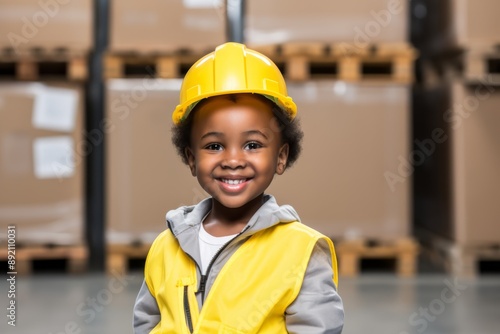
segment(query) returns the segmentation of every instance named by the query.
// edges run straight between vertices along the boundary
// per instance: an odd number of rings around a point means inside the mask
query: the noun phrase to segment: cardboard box
[[[89,51],[93,46],[93,1],[89,0],[13,0],[1,0],[0,5],[0,42],[0,48],[13,48],[16,52],[21,53],[37,48],[47,50],[62,48],[79,51]]]
[[[109,2],[111,6],[110,27],[110,40],[109,49],[116,52],[125,51],[148,52],[153,51],[170,52],[184,49],[199,52],[212,51],[216,46],[225,42],[225,14],[223,1],[201,0],[171,0],[167,1],[149,0],[142,1],[128,0],[114,0]]]
[[[2,83],[0,90],[0,244],[6,241],[7,226],[16,225],[17,237],[17,244],[34,244],[79,245],[83,243],[83,164],[84,158],[78,148],[82,141],[83,93],[79,86],[66,84],[56,85],[49,85],[38,83]]]
[[[430,106],[436,100],[437,92],[444,96],[447,102],[446,108],[441,109],[433,108],[427,112],[436,114],[439,122],[428,123],[426,129],[428,134],[430,126],[446,129],[447,141],[447,150],[436,151],[433,156],[425,175],[419,175],[420,180],[427,175],[446,180],[441,187],[420,195],[421,201],[434,202],[436,198],[447,199],[439,206],[426,208],[425,203],[420,204],[416,222],[418,226],[464,246],[473,246],[489,244],[498,244],[500,240],[500,207],[497,202],[500,197],[500,161],[499,157],[500,137],[498,126],[500,122],[500,86],[466,86],[462,82],[431,89],[422,99],[427,99]],[[449,159],[449,164],[434,163],[438,159],[442,160],[445,153]],[[432,216],[442,218],[438,220]],[[418,130],[423,134],[423,129]]]
[[[382,240],[410,236],[410,215],[411,175],[393,182],[402,160],[408,159],[409,149],[409,86],[393,84],[347,83],[339,81],[309,81],[311,82],[288,84],[289,92],[298,105],[298,112],[304,132],[303,152],[296,165],[274,180],[268,192],[276,196],[278,203],[293,205],[304,223],[333,238],[371,238]]]
[[[279,0],[275,1],[257,0],[247,1],[247,18],[245,34],[246,42],[251,46],[292,42],[314,41],[325,42],[346,42],[361,47],[374,43],[401,43],[408,41],[408,6],[407,1],[399,0],[393,0],[333,1],[318,0],[306,1],[295,1]]]
[[[207,196],[190,172],[188,167],[182,163],[171,142],[171,114],[178,102],[181,79],[168,80],[152,79],[116,79],[107,81],[106,87],[107,101],[106,117],[108,125],[106,144],[107,231],[106,236],[109,244],[130,244],[135,242],[150,243],[161,232],[166,229],[165,213],[169,210],[175,209],[182,205],[194,205]]]
[[[455,83],[452,88],[452,99],[453,113],[451,117],[450,138],[452,142],[452,188],[454,229],[453,234],[454,239],[460,243],[474,244],[495,243],[500,243],[500,208],[499,204],[500,194],[500,149],[500,135],[498,128],[500,121],[500,86],[480,87],[467,87],[460,83]]]

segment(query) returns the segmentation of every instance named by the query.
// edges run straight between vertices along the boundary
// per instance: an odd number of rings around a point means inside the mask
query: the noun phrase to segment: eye
[[[250,142],[245,145],[244,149],[249,150],[253,150],[258,149],[263,147],[260,143],[256,142]]]
[[[210,144],[206,146],[205,145],[205,149],[209,150],[218,151],[222,150],[223,148],[221,144],[216,143],[212,143]]]

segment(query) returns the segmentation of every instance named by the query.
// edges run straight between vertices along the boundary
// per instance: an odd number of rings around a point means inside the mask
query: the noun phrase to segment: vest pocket
[[[179,306],[183,305],[182,306],[182,311],[184,314],[186,326],[182,332],[185,333],[194,333],[194,325],[197,315],[193,314],[193,310],[191,308],[192,300],[191,296],[193,293],[190,287],[194,284],[194,280],[190,277],[185,277],[178,280],[177,285],[178,290],[179,288],[179,302],[180,300]]]
[[[185,317],[186,317],[186,322],[190,333],[193,333],[193,324],[191,311],[189,302],[188,287],[189,286],[184,286],[183,301]]]

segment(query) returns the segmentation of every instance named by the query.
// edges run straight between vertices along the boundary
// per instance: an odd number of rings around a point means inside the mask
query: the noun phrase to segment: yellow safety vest
[[[200,313],[195,295],[198,285],[195,263],[181,248],[169,229],[164,231],[154,242],[148,255],[145,268],[145,279],[151,293],[156,299],[161,315],[161,320],[151,333],[199,334],[264,333],[274,334],[287,332],[285,322],[285,310],[295,299],[299,293],[313,248],[319,239],[325,239],[330,246],[335,283],[337,287],[337,265],[333,242],[320,233],[298,222],[279,224],[257,232],[241,245],[222,268],[209,292]],[[192,328],[188,328],[188,323],[192,323]]]

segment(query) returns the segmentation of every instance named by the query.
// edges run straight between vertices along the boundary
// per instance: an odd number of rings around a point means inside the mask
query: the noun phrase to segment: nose
[[[226,149],[221,163],[221,167],[224,168],[232,169],[236,169],[240,168],[241,169],[246,167],[246,160],[244,154],[244,152],[240,149],[236,148],[232,148],[230,149]]]

